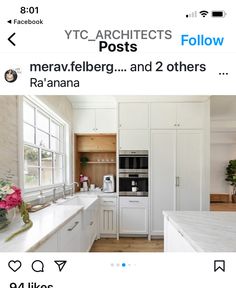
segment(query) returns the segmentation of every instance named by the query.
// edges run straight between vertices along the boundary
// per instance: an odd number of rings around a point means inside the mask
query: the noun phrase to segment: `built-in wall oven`
[[[125,150],[119,152],[119,196],[148,196],[148,151],[144,150]]]

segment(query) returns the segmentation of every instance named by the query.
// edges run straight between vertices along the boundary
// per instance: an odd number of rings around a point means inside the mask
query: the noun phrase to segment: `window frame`
[[[19,153],[19,160],[21,163],[20,184],[24,192],[24,196],[34,199],[39,195],[42,190],[46,190],[45,191],[44,195],[48,189],[48,194],[52,195],[52,189],[56,187],[61,186],[68,181],[68,172],[70,164],[69,153],[68,155],[69,149],[68,145],[70,140],[66,138],[70,129],[68,124],[52,110],[46,105],[40,101],[37,97],[33,96],[19,96],[19,113],[21,121],[19,124],[20,125],[19,134],[20,138]],[[24,173],[25,169],[24,160],[24,147],[26,146],[38,149],[39,157],[39,162],[37,167],[39,170],[39,186],[31,188],[25,188],[25,177]],[[43,168],[41,160],[41,156],[42,150],[52,152],[52,184],[46,185],[42,185],[42,170]],[[49,131],[48,133],[37,127],[37,113],[38,111],[49,119]],[[55,183],[55,175],[56,171],[55,160],[56,155],[60,155],[62,158],[62,182]],[[25,102],[34,108],[34,125],[24,120],[24,104]],[[34,128],[34,144],[24,141],[24,123]],[[49,147],[37,145],[37,131],[40,131],[49,135]],[[51,124],[52,122],[59,126],[59,137],[54,137],[51,128]],[[53,136],[59,143],[59,151],[51,149],[51,139]]]

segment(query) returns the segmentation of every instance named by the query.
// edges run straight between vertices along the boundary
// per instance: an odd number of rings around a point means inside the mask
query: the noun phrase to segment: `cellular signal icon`
[[[195,11],[191,13],[186,15],[186,18],[190,18],[197,17],[197,11]]]
[[[203,10],[199,12],[201,16],[205,18],[208,14],[209,12],[205,10]]]

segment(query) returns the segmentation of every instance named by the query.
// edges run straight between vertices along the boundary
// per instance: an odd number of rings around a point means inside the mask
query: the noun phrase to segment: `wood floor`
[[[211,211],[236,211],[236,203],[211,203],[210,208]]]
[[[91,252],[163,252],[164,247],[163,246],[163,240],[157,239],[149,241],[147,238],[139,238],[131,237],[133,238],[128,238],[124,237],[126,238],[120,238],[119,240],[106,238],[95,241],[91,249]]]
[[[91,252],[163,252],[164,248],[164,245],[163,240],[158,239],[158,240],[154,239],[150,241],[147,240],[147,238],[137,238],[134,237],[130,238],[120,238],[120,240],[117,240],[113,238],[106,238],[95,241],[91,249]],[[212,203],[210,206],[210,210],[213,211],[236,211],[236,203]]]

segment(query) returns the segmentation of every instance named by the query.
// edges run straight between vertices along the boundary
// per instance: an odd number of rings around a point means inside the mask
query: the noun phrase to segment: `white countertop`
[[[17,219],[14,223],[11,223],[6,231],[0,233],[0,252],[19,252],[32,251],[37,247],[44,242],[67,222],[83,209],[83,206],[75,205],[77,206],[70,206],[53,204],[39,211],[32,213],[30,213],[30,217],[33,222],[33,227],[26,231],[18,235],[14,238],[8,242],[5,242],[5,239],[13,233],[17,231],[24,224],[21,218]]]
[[[107,193],[109,192],[98,191],[94,190],[95,191],[81,192],[76,193],[76,195],[83,196],[91,196],[106,197],[117,197],[117,193],[115,192],[111,192]]]
[[[206,211],[202,212],[180,211],[172,212],[174,211],[164,211],[163,213],[169,220],[173,225],[183,236],[196,251],[201,252],[236,252],[236,212],[214,212]]]

